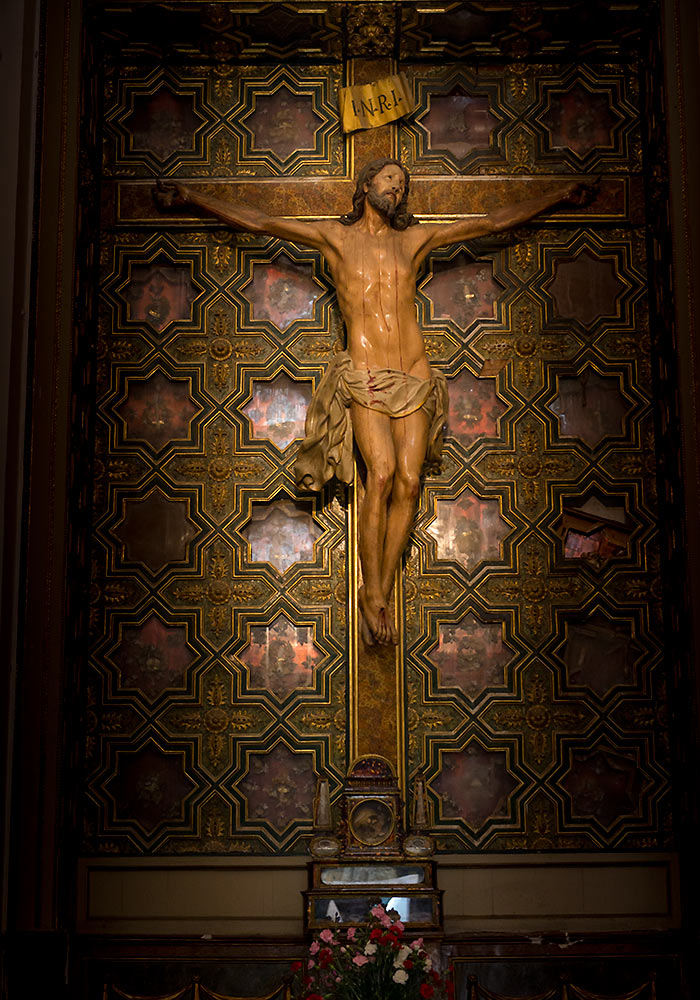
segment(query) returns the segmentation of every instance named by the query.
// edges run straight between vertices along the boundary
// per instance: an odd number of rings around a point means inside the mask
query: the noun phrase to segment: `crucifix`
[[[391,154],[396,140],[387,124],[367,143],[374,155],[359,172],[352,199],[335,218],[314,211],[308,200],[290,199],[291,205],[261,209],[259,193],[252,197],[238,185],[230,201],[212,197],[180,183],[160,183],[154,195],[162,209],[194,209],[238,229],[275,236],[319,251],[329,264],[347,334],[347,349],[331,359],[307,413],[306,432],[295,467],[299,490],[320,490],[332,478],[358,486],[352,446],[356,443],[366,470],[361,504],[355,506],[349,555],[352,571],[349,621],[355,624],[352,637],[350,759],[368,752],[383,754],[401,773],[403,668],[397,610],[400,595],[393,596],[402,557],[410,535],[424,467],[439,463],[448,406],[445,376],[430,367],[416,316],[415,299],[418,270],[432,250],[515,227],[561,203],[583,204],[589,197],[589,187],[576,181],[535,179],[527,196],[513,197],[488,211],[473,190],[454,222],[418,222],[409,210],[409,172]],[[427,214],[439,216],[440,185],[432,183]],[[275,200],[283,199],[284,186],[279,184]],[[292,206],[304,218],[287,213]]]

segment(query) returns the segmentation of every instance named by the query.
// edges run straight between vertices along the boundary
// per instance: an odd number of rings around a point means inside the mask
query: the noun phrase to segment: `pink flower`
[[[326,928],[327,929],[322,930],[319,936],[321,940],[327,943],[333,943],[333,934],[330,929]]]
[[[412,942],[412,947],[414,951],[418,951],[422,947],[424,938],[420,938],[416,939]]]
[[[400,921],[396,921],[393,925],[392,930],[398,934],[402,934],[404,930],[404,924]]]
[[[319,943],[317,941],[313,941],[309,949],[310,955],[314,955],[319,951],[320,947]]]
[[[383,927],[391,927],[393,921],[380,902],[369,911],[373,917],[375,917]]]
[[[347,939],[351,941],[355,939],[356,933],[356,928],[354,927],[350,927],[347,931]]]
[[[367,963],[368,963],[369,959],[364,955],[357,955],[353,957],[353,963],[358,966],[362,966]]]
[[[308,969],[312,969],[315,965],[316,964],[314,960],[310,958],[307,962],[307,967]]]

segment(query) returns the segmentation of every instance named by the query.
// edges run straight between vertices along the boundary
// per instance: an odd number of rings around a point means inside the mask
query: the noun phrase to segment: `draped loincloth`
[[[424,466],[439,467],[443,444],[443,428],[447,418],[448,400],[446,380],[443,374],[431,369],[431,378],[425,379],[392,369],[356,369],[348,352],[343,351],[332,358],[308,408],[305,425],[305,438],[300,447],[295,466],[296,483],[302,489],[318,491],[334,476],[345,483],[352,483],[354,472],[352,423],[349,408],[352,402],[394,418],[404,417],[422,408],[429,418],[428,441]]]

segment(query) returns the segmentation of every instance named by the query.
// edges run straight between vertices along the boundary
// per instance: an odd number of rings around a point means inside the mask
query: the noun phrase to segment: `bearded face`
[[[371,205],[378,211],[389,218],[393,217],[396,211],[397,205],[397,200],[393,194],[389,193],[382,194],[376,190],[374,184],[371,184],[367,193],[367,198]]]

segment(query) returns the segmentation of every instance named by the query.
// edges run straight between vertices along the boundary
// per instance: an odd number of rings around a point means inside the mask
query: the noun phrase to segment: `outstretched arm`
[[[587,204],[596,197],[599,181],[592,183],[576,181],[554,184],[547,194],[515,203],[496,210],[482,217],[462,219],[454,223],[440,224],[425,227],[425,240],[420,253],[421,260],[431,250],[515,227],[533,218],[549,208],[562,203],[581,205]]]
[[[159,207],[165,210],[176,208],[194,207],[202,212],[218,218],[231,227],[255,233],[272,235],[320,250],[324,249],[326,242],[322,227],[317,223],[270,216],[266,213],[257,209],[225,202],[217,198],[200,194],[191,188],[176,182],[171,183],[159,180],[153,191],[154,198]]]

